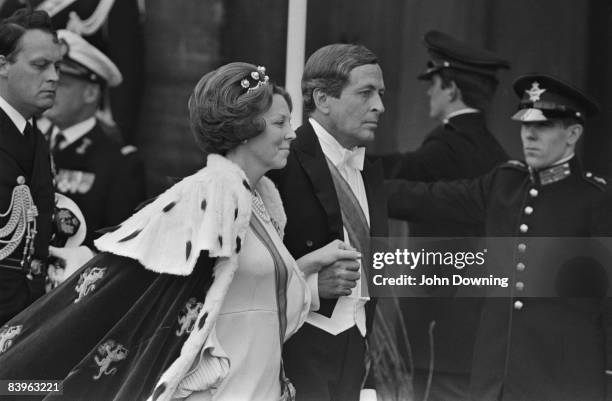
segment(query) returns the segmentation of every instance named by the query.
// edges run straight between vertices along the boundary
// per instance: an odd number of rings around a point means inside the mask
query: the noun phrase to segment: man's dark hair
[[[350,72],[355,68],[363,65],[372,64],[377,64],[378,60],[375,54],[364,46],[351,44],[332,44],[319,49],[310,56],[305,65],[301,84],[304,106],[304,110],[307,114],[311,114],[316,108],[313,97],[313,93],[315,89],[320,89],[327,94],[335,98],[339,98],[344,87],[348,84]]]
[[[33,10],[26,8],[17,10],[12,16],[0,21],[0,54],[6,57],[8,61],[13,62],[19,50],[18,46],[21,38],[27,30],[41,30],[49,33],[57,39],[55,31],[52,26],[50,17],[47,12],[39,10]]]
[[[448,69],[444,69],[436,73],[441,77],[442,88],[447,88],[454,81],[456,85],[461,92],[462,101],[468,106],[483,111],[487,110],[491,102],[499,81],[493,77],[488,77],[483,75],[466,72],[460,70]]]

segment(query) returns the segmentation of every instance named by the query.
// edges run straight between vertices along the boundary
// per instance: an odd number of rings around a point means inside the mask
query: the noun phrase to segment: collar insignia
[[[562,180],[568,177],[571,173],[570,165],[568,161],[563,164],[547,168],[538,172],[541,185],[546,185],[554,183]]]

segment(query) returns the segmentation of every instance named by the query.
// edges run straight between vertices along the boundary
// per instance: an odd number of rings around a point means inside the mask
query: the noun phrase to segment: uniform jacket
[[[284,205],[288,220],[285,232],[284,242],[291,254],[297,259],[306,254],[323,246],[336,239],[344,240],[341,212],[335,189],[324,154],[312,126],[308,122],[296,130],[297,138],[291,145],[291,150],[285,169],[273,171],[269,175],[277,185]],[[382,168],[380,162],[370,162],[366,159],[362,173],[368,201],[370,220],[370,232],[372,236],[386,236],[388,231],[386,206],[383,187]],[[321,299],[321,306],[319,312],[330,316],[336,300]],[[366,315],[369,328],[372,323],[375,300],[366,303]]]
[[[143,164],[135,154],[123,155],[119,146],[103,132],[98,122],[94,128],[76,141],[54,154],[54,160],[57,172],[56,179],[56,190],[74,200],[81,210],[87,224],[87,232],[86,243],[90,244],[97,235],[95,230],[116,225],[129,216],[134,210],[145,198],[145,176]]]
[[[36,220],[36,228],[37,232],[34,244],[34,258],[45,260],[48,255],[48,247],[51,235],[51,218],[54,202],[51,167],[48,146],[42,134],[37,130],[28,138],[21,134],[11,120],[4,112],[0,109],[0,213],[6,213],[11,204],[12,191],[17,184],[18,177],[23,177],[29,188],[38,211],[38,216]],[[42,276],[38,276],[34,281],[27,280],[25,272],[0,268],[0,325],[5,321],[24,308],[43,293]],[[21,260],[23,253],[24,240],[21,244],[8,258]],[[0,228],[6,224],[7,219],[0,217]]]
[[[382,156],[386,178],[394,178],[427,182],[477,177],[488,172],[500,164],[508,160],[506,153],[487,127],[484,114],[479,112],[462,114],[453,117],[445,124],[439,126],[429,133],[420,147],[412,152]],[[416,368],[428,370],[430,353],[428,328],[431,321],[436,321],[434,333],[435,354],[434,371],[468,374],[470,370],[474,340],[480,316],[481,299],[475,298],[452,299],[449,295],[437,297],[435,291],[430,298],[401,298],[400,302],[407,333],[412,345],[412,355]],[[476,222],[459,222],[449,221],[442,224],[433,224],[429,222],[410,222],[410,237],[439,237],[439,238],[482,236],[484,232],[484,225]]]
[[[0,212],[4,213],[8,208],[11,202],[12,189],[17,185],[17,177],[25,177],[25,182],[30,188],[34,202],[38,209],[37,228],[38,233],[35,242],[35,257],[44,258],[48,255],[48,245],[51,233],[51,218],[54,202],[54,196],[52,184],[52,178],[48,146],[42,134],[37,129],[29,141],[18,130],[8,116],[0,109]]]
[[[106,400],[170,400],[182,378],[189,373],[197,357],[206,371],[202,390],[216,387],[228,373],[230,366],[226,357],[216,357],[207,344],[223,301],[238,265],[237,260],[251,215],[251,193],[245,175],[236,165],[217,155],[210,155],[206,168],[176,184],[113,231],[96,240],[96,246],[102,251],[57,288],[0,328],[0,379],[31,377],[62,380],[64,395],[50,394],[43,399]],[[280,199],[272,183],[264,177],[257,186],[272,217],[283,227],[284,213],[273,205],[280,205]]]
[[[419,148],[414,151],[401,154],[384,155],[382,159],[386,178],[428,182],[469,178],[475,178],[488,172],[500,164],[508,160],[508,156],[488,128],[483,113],[477,112],[458,115],[449,119],[447,123],[439,126],[429,133]],[[469,223],[459,224],[450,223],[441,227],[428,224],[411,224],[410,233],[414,236],[461,236],[482,235],[483,227]]]
[[[489,263],[492,273],[509,277],[509,288],[498,298],[487,298],[484,303],[481,325],[476,343],[472,379],[472,396],[474,400],[602,400],[605,396],[606,377],[604,371],[612,362],[610,308],[606,299],[598,298],[599,278],[588,283],[587,298],[573,299],[560,287],[549,287],[561,283],[571,283],[586,276],[586,265],[580,266],[568,279],[564,264],[534,262],[565,248],[557,246],[552,253],[542,247],[540,237],[550,237],[559,245],[565,236],[583,238],[610,235],[610,203],[605,194],[605,181],[582,169],[577,159],[543,172],[533,171],[520,162],[507,163],[478,179],[427,184],[404,181],[391,181],[387,183],[391,216],[408,220],[455,221],[476,221],[484,224],[487,237],[507,237],[497,253],[497,263]],[[574,239],[566,243],[575,244],[580,241]]]

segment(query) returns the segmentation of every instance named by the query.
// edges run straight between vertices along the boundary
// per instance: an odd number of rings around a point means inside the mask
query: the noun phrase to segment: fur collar
[[[144,267],[155,272],[179,275],[190,275],[201,251],[207,251],[211,257],[229,257],[236,254],[240,249],[248,227],[251,214],[251,188],[244,173],[238,165],[219,155],[211,154],[207,160],[207,166],[196,173],[183,179],[124,222],[114,231],[106,234],[94,242],[99,251],[105,251],[138,260]],[[262,177],[256,188],[260,194],[271,216],[284,228],[286,219],[279,194],[274,185],[268,178]]]
[[[251,188],[243,171],[235,164],[222,156],[211,154],[208,158],[206,167],[176,184],[127,220],[116,230],[101,237],[95,243],[99,250],[136,259],[147,269],[160,273],[187,275],[191,274],[201,250],[208,250],[210,257],[218,257],[214,269],[214,280],[207,292],[204,303],[193,330],[183,344],[179,356],[162,375],[148,400],[153,401],[169,401],[210,337],[225,296],[238,266],[238,254],[247,231],[251,215]],[[282,231],[286,223],[286,217],[279,194],[273,182],[263,176],[256,187],[271,217],[275,219]],[[208,355],[219,363],[211,363],[207,384],[210,388],[217,386],[229,372],[229,360]]]

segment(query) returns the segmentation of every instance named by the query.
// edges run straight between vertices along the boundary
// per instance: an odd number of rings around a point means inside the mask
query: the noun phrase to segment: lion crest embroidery
[[[77,298],[75,299],[74,303],[78,302],[91,292],[95,290],[96,284],[104,275],[107,269],[107,268],[92,267],[87,269],[82,273],[76,286],[75,290],[78,294]]]
[[[15,338],[21,333],[23,325],[17,325],[15,326],[5,326],[0,329],[0,354],[4,353],[9,348],[10,348]]]
[[[197,302],[196,298],[193,297],[188,300],[186,304],[179,314],[178,318],[179,328],[176,332],[176,336],[181,336],[186,333],[190,333],[193,329],[194,325],[201,310],[203,306],[203,302]]]
[[[123,345],[118,343],[111,339],[110,339],[98,347],[97,351],[100,356],[96,355],[94,357],[94,361],[98,366],[98,370],[97,374],[93,376],[93,380],[97,380],[104,375],[114,375],[118,368],[114,367],[110,368],[111,364],[126,359],[128,354],[128,350]]]

